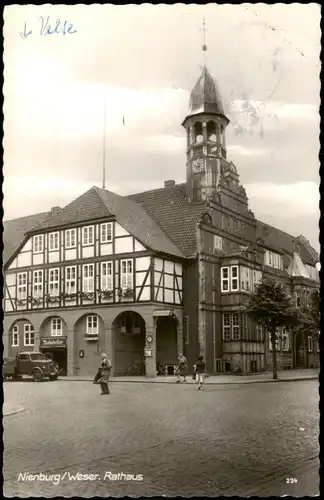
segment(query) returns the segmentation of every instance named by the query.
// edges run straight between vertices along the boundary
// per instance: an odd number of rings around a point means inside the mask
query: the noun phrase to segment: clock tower
[[[229,119],[225,116],[221,96],[215,82],[205,65],[200,77],[191,93],[189,107],[189,112],[182,125],[186,129],[187,135],[187,184],[189,201],[197,201],[206,200],[210,197],[217,186],[221,175],[222,168],[222,164],[226,158],[225,128],[229,123]],[[204,45],[202,50],[206,50],[206,45]]]

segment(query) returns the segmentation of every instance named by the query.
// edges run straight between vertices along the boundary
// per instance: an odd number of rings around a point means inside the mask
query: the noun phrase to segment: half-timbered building
[[[257,220],[249,207],[247,196],[235,166],[227,157],[225,130],[229,122],[224,112],[220,94],[206,66],[191,94],[188,114],[183,123],[186,134],[186,182],[181,184],[167,180],[163,188],[124,197],[95,186],[64,208],[54,207],[50,212],[4,222],[4,254],[5,276],[4,303],[4,349],[7,356],[31,348],[51,353],[68,375],[95,375],[100,352],[105,351],[112,360],[114,375],[122,375],[137,361],[143,359],[147,376],[155,376],[157,363],[165,368],[165,373],[172,373],[180,351],[187,356],[189,364],[193,364],[200,352],[205,356],[208,371],[213,373],[230,372],[244,373],[265,371],[271,367],[271,348],[267,332],[262,331],[245,316],[241,309],[245,300],[264,276],[275,276],[286,285],[298,304],[306,300],[311,290],[318,286],[317,253],[303,236],[295,237]],[[278,344],[280,368],[318,366],[318,344],[311,339],[300,335],[297,346],[289,332],[283,332]]]

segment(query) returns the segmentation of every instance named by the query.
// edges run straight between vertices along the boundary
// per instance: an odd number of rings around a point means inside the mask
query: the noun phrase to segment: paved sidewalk
[[[303,381],[302,380],[315,380],[319,378],[319,369],[306,369],[304,370],[278,371],[278,379],[274,380],[271,372],[252,375],[212,375],[205,379],[205,383],[214,385],[223,384],[244,384],[272,382]],[[111,382],[145,383],[175,383],[177,377],[173,376],[158,376],[155,378],[148,378],[144,376],[125,376],[123,377],[112,377]],[[59,378],[60,381],[87,381],[92,382],[94,377],[84,376],[69,376]],[[187,383],[194,384],[197,382],[193,380],[190,374],[187,378]]]

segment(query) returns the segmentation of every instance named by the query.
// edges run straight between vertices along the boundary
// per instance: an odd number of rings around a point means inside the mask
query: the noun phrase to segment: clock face
[[[200,159],[197,159],[192,162],[192,169],[193,173],[198,173],[202,171],[203,171],[204,167],[204,161],[201,157]]]

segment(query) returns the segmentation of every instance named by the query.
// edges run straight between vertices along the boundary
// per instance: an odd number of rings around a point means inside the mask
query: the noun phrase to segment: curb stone
[[[275,379],[264,380],[238,381],[217,382],[209,381],[205,382],[205,385],[239,385],[267,383],[293,382],[311,380],[317,380],[320,378],[317,376],[310,376],[306,377]],[[111,379],[109,383],[141,383],[148,384],[146,383],[155,384],[172,384],[176,382],[172,381],[156,381],[156,379],[130,380],[125,380]],[[93,379],[77,378],[61,377],[63,378],[58,379],[59,381],[74,382],[88,382],[93,383]],[[190,382],[186,385],[195,385],[195,382]],[[182,382],[181,385],[185,385]]]
[[[25,411],[25,408],[18,408],[20,409],[12,410],[8,411],[3,413],[3,417],[11,416],[17,414],[21,413]]]

